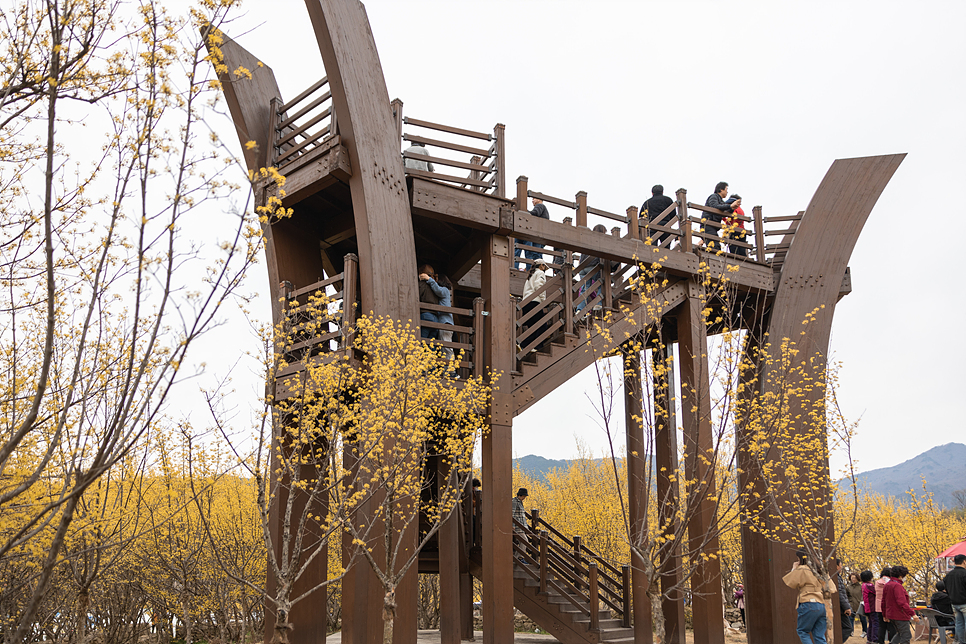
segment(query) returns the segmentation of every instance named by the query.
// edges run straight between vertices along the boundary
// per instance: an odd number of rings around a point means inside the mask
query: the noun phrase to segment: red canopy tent
[[[957,555],[961,554],[966,555],[966,539],[950,547],[941,553],[936,558],[936,573],[942,575],[953,567],[953,558]]]
[[[938,555],[937,558],[950,558],[954,557],[959,554],[966,555],[966,539],[952,546]]]

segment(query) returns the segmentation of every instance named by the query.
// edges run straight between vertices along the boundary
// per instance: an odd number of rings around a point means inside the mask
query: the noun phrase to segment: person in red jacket
[[[884,621],[893,644],[908,644],[911,640],[911,633],[910,622],[919,620],[909,602],[909,596],[903,585],[903,580],[908,574],[908,569],[904,566],[892,566],[892,580],[883,588],[882,612]]]

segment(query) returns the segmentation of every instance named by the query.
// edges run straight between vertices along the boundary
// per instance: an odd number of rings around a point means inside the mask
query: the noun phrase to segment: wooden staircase
[[[514,546],[514,561],[513,578],[514,606],[549,634],[565,644],[633,643],[633,630],[630,623],[629,565],[618,569],[582,545],[579,536],[569,539],[541,519],[537,510],[528,515],[532,525],[514,524],[518,531]],[[473,546],[469,551],[469,571],[476,577],[482,579],[483,566],[481,549]],[[547,529],[535,530],[533,526]]]
[[[628,289],[612,301],[612,305],[590,313],[573,326],[573,332],[564,332],[541,348],[530,351],[518,363],[518,370],[512,374],[515,415],[519,414],[600,358],[609,353],[622,342],[641,333],[649,325],[659,321],[660,317],[681,303],[687,295],[686,281],[681,280],[653,287],[643,302],[636,292]]]

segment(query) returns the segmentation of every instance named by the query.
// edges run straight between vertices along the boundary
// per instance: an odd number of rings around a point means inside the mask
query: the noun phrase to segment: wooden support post
[[[492,375],[493,388],[489,412],[490,429],[482,438],[483,514],[483,598],[484,644],[502,644],[513,641],[513,593],[507,590],[513,587],[512,512],[512,389],[509,376],[515,365],[513,339],[513,305],[507,295],[510,291],[510,268],[512,259],[508,237],[490,234],[486,239],[482,257],[481,293],[489,310],[485,327],[485,364]]]
[[[762,212],[762,206],[758,205],[753,208],[753,214],[755,229],[756,257],[759,262],[765,263],[766,259],[766,248],[763,221]]]
[[[620,238],[621,234],[621,228],[616,226],[611,228],[611,234],[616,237]]]
[[[653,640],[653,626],[645,559],[634,545],[643,543],[646,536],[648,496],[650,491],[646,474],[648,451],[643,428],[643,396],[639,348],[632,342],[622,345],[623,379],[625,398],[625,424],[627,447],[628,498],[631,548],[631,558],[630,585],[625,585],[625,594],[632,597],[634,637],[637,644],[650,644]]]
[[[474,626],[473,622],[474,604],[474,587],[472,575],[468,571],[460,574],[461,620],[461,640],[470,640],[474,639]]]
[[[548,563],[548,532],[545,530],[540,530],[540,537],[540,588],[539,593],[542,595],[547,595]]]
[[[599,266],[601,271],[602,289],[601,293],[602,297],[602,306],[603,310],[608,310],[613,308],[612,290],[613,276],[611,272],[611,261],[606,259],[601,259]]]
[[[575,586],[579,589],[581,585],[580,582],[580,569],[581,547],[581,536],[573,536],[573,556],[576,562],[574,568],[574,572],[576,580]]]
[[[589,630],[592,632],[600,632],[599,615],[599,607],[598,576],[598,568],[596,562],[590,562],[588,566],[589,568],[589,598],[590,620]]]
[[[456,507],[440,526],[438,533],[438,551],[440,603],[440,644],[459,644],[461,637],[460,566],[459,556],[460,548],[459,518],[460,507]],[[443,480],[455,484],[455,473],[451,471],[450,463],[446,455],[438,458],[437,479],[443,486]]]
[[[622,627],[627,628],[631,627],[631,566],[626,564],[621,566],[623,592],[622,597],[623,601],[622,606]]]
[[[630,239],[640,239],[640,232],[639,225],[638,210],[636,206],[629,206],[626,211],[628,222],[628,235]]]
[[[522,175],[517,178],[516,209],[522,211],[527,210],[528,190],[528,178]]]
[[[504,141],[505,129],[505,124],[498,123],[494,128],[495,143],[497,160],[496,171],[496,187],[495,196],[505,199],[506,193],[505,160],[505,145]]]
[[[699,280],[693,279],[688,283],[688,295],[678,310],[677,321],[681,383],[682,422],[685,445],[685,476],[696,483],[689,494],[697,494],[697,499],[689,499],[689,504],[694,510],[688,524],[689,551],[700,551],[714,557],[698,560],[691,578],[692,603],[695,644],[724,644],[722,595],[718,549],[717,526],[715,497],[713,450],[712,411],[711,406],[706,322],[703,313],[703,287]]]
[[[402,133],[403,121],[403,102],[397,98],[390,102],[391,107],[396,128],[397,141],[399,142],[400,150],[401,151],[403,131]]]
[[[540,513],[539,509],[532,509],[531,512],[531,530],[535,532],[539,532],[539,523]]]
[[[588,227],[587,218],[588,213],[587,208],[587,194],[584,190],[577,193],[575,198],[578,205],[576,215],[576,226],[586,228]]]
[[[654,397],[654,440],[656,489],[659,512],[659,525],[664,526],[664,533],[674,535],[678,529],[678,521],[675,509],[679,506],[679,488],[676,475],[678,471],[678,452],[675,416],[675,394],[674,369],[669,360],[669,349],[658,339],[658,343],[651,353],[654,377],[653,385]],[[677,591],[669,598],[671,588],[681,589],[683,578],[682,560],[680,546],[676,546],[665,558],[661,567],[662,612],[664,617],[667,644],[685,644],[685,610],[683,594]]]
[[[481,181],[484,175],[480,170],[475,170],[475,169],[470,172],[469,178],[474,181]],[[471,163],[475,165],[482,165],[484,160],[482,156],[475,155],[471,157]],[[481,192],[485,191],[483,187],[479,186],[466,186],[464,183],[464,187],[468,187],[474,191]]]
[[[679,225],[681,249],[685,252],[691,252],[692,248],[692,242],[691,227],[688,219],[687,196],[687,190],[682,188],[676,191],[677,203],[677,217]]]

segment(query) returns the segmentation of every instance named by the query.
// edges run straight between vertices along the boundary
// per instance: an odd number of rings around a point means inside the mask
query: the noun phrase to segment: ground
[[[557,642],[552,636],[545,634],[523,633],[515,633],[514,644],[531,644]],[[439,630],[419,630],[417,640],[421,644],[440,644]],[[744,634],[734,634],[726,633],[725,640],[726,644],[745,644],[747,640]],[[341,640],[341,633],[336,633],[326,637],[326,644],[339,644]],[[689,631],[685,635],[687,644],[694,644],[693,633]],[[483,638],[482,631],[475,631],[476,642],[482,642]]]

